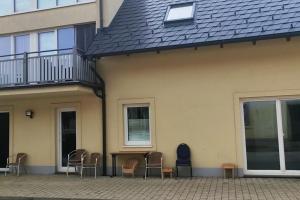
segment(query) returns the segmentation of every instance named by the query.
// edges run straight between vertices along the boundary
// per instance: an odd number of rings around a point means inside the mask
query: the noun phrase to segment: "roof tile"
[[[201,45],[202,44],[214,44],[221,42],[231,41],[235,39],[240,41],[244,38],[258,39],[270,37],[282,37],[288,34],[298,35],[300,30],[300,0],[205,0],[194,0],[196,7],[195,16],[193,20],[187,21],[181,21],[170,23],[164,23],[164,17],[169,4],[189,2],[191,0],[124,0],[123,4],[109,27],[99,31],[94,41],[89,48],[87,55],[99,55],[101,56],[119,54],[163,48],[172,48]]]

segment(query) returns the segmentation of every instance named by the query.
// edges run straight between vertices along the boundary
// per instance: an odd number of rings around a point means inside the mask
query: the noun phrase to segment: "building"
[[[1,116],[3,122],[1,130],[10,130],[6,140],[6,151],[12,153],[23,151],[29,154],[28,166],[32,173],[52,173],[64,171],[63,156],[73,148],[84,148],[90,151],[99,151],[104,154],[104,171],[111,172],[111,152],[124,151],[160,151],[164,153],[164,162],[166,166],[174,166],[176,158],[176,147],[181,143],[186,143],[191,147],[194,176],[218,176],[222,174],[221,163],[236,163],[240,176],[247,175],[300,176],[300,136],[299,125],[300,99],[299,78],[300,70],[298,61],[300,20],[300,1],[277,0],[238,1],[212,0],[208,1],[166,0],[127,0],[121,1],[105,1],[101,2],[87,2],[77,5],[0,17],[0,25],[8,30],[1,29],[1,35],[13,35],[10,41],[17,42],[19,33],[28,32],[33,34],[30,45],[33,56],[24,52],[24,39],[19,39],[23,45],[19,52],[18,45],[12,45],[10,53],[24,54],[21,60],[16,54],[12,61],[0,61],[2,88],[0,92]],[[57,46],[37,45],[35,41],[43,41],[44,30],[53,27],[56,31],[53,37],[58,39]],[[74,43],[65,42],[59,43],[60,37],[67,38],[72,34],[77,36]],[[88,39],[93,37],[88,34],[92,27],[100,28],[92,42]],[[50,68],[48,63],[58,62],[51,57],[59,57],[59,63],[71,63],[72,69],[67,65],[50,64],[54,69]],[[80,52],[69,51],[74,45],[81,48],[84,56],[75,56]],[[26,60],[29,68],[23,71],[17,67]],[[41,51],[38,56],[42,62],[35,63],[35,50]],[[33,111],[33,118],[24,116],[26,111]],[[33,17],[42,21],[34,28]],[[47,50],[55,48],[61,50],[51,54]],[[87,24],[91,22],[97,25],[86,25],[81,31],[81,24]],[[73,31],[59,28],[74,26]],[[62,66],[63,70],[60,74],[55,66]],[[85,39],[78,38],[82,30]],[[6,65],[13,66],[8,73]],[[103,13],[98,11],[103,3]],[[18,22],[18,26],[13,26],[12,21]]]
[[[2,0],[0,4],[0,81],[1,88],[0,95],[1,140],[0,168],[4,168],[6,164],[6,157],[23,151],[28,154],[27,166],[29,173],[50,174],[57,172],[65,172],[66,155],[72,148],[84,148],[92,152],[102,151],[102,117],[101,106],[102,102],[101,93],[103,85],[95,70],[95,63],[83,57],[84,52],[92,41],[97,29],[110,23],[121,2],[117,1],[75,0],[60,0],[56,1],[38,0]],[[105,18],[100,11],[101,7],[106,10]],[[34,116],[26,116],[25,112],[30,115]]]

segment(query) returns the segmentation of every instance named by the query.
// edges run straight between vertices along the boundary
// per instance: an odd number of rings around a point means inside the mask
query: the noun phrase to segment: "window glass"
[[[279,152],[279,148],[277,128],[276,105],[276,101],[258,101],[256,102],[248,102],[244,103],[243,107],[244,113],[245,135],[246,143],[247,165],[248,170],[280,170]]]
[[[166,20],[167,21],[179,20],[184,19],[188,19],[193,17],[193,5],[191,2],[190,4],[178,5],[171,6],[167,17]]]
[[[76,0],[58,0],[58,5],[68,5],[76,3]]]
[[[66,49],[73,48],[75,44],[75,35],[74,28],[63,28],[58,30],[58,49]],[[72,52],[72,50],[63,50],[65,51],[60,51],[60,53],[65,53]]]
[[[285,158],[285,165],[287,170],[300,170],[300,122],[299,124],[300,118],[300,100],[284,100],[282,101],[281,102],[282,118],[283,128],[283,134]]]
[[[56,6],[56,0],[38,0],[38,8],[41,9],[51,8]]]
[[[0,0],[0,15],[4,15],[13,13],[14,11],[13,0]]]
[[[20,12],[32,10],[34,9],[32,3],[32,1],[30,0],[15,0],[15,10],[16,12]]]
[[[125,108],[125,125],[126,131],[125,129],[126,137],[126,144],[129,145],[143,145],[150,144],[150,140],[149,113],[149,107],[148,105],[146,106],[135,106],[137,107],[127,106]]]
[[[77,25],[76,28],[76,47],[81,50],[83,51],[87,51],[88,48],[94,39],[95,34],[96,32],[96,28],[95,24],[85,24],[83,25]]]
[[[23,35],[19,36],[16,36],[15,39],[15,53],[18,54],[23,54],[25,52],[30,52],[30,42],[29,35]],[[16,58],[21,57],[22,59],[23,55],[17,55]]]
[[[57,42],[56,41],[54,32],[46,32],[42,33],[39,33],[39,51],[47,51],[49,52],[42,52],[39,54],[44,55],[50,55],[56,53],[55,51],[49,51],[50,50],[56,50],[57,46]]]
[[[0,37],[0,54],[0,60],[8,59],[10,57],[1,57],[2,56],[6,55],[10,55],[11,53],[11,37],[7,36],[9,37]]]

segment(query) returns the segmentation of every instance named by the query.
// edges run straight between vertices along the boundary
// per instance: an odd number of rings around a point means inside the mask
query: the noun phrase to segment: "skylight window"
[[[168,8],[165,18],[165,22],[177,21],[182,20],[193,19],[194,15],[195,5],[195,3],[191,2],[189,3],[185,3],[170,5]]]

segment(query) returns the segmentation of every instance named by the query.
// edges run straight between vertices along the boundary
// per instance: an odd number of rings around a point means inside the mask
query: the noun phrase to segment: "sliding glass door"
[[[256,175],[300,175],[300,100],[286,100],[274,99],[276,100],[258,101],[251,101],[243,102],[242,109],[243,107],[243,114],[245,157],[246,164],[245,169],[245,174]]]

